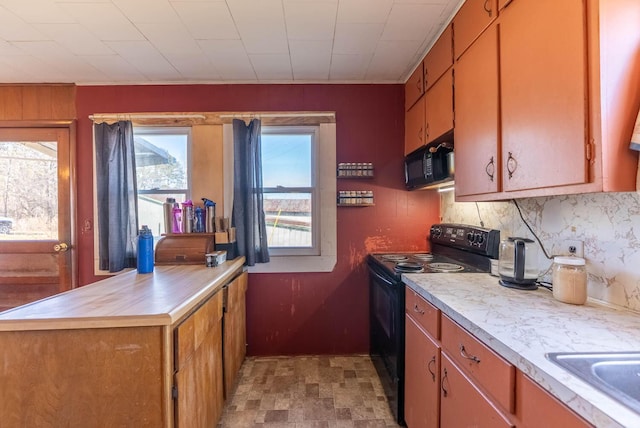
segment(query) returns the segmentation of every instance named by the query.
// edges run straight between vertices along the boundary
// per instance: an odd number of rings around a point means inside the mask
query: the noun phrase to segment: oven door
[[[405,287],[403,283],[391,277],[375,265],[369,264],[370,276],[370,354],[386,393],[389,403],[398,423],[404,424],[404,346],[405,342],[404,321]]]

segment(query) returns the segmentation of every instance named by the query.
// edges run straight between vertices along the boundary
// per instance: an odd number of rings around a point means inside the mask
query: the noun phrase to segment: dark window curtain
[[[268,247],[264,212],[263,207],[261,149],[261,124],[259,119],[253,119],[247,126],[243,120],[233,119],[234,148],[234,193],[232,217],[232,224],[236,229],[236,235],[238,250],[238,254],[246,257],[246,264],[251,267],[257,263],[265,263],[269,261]]]
[[[115,273],[129,267],[136,267],[137,228],[137,191],[133,129],[131,121],[120,121],[111,125],[104,123],[94,124],[96,155],[97,199],[99,242],[99,261],[100,269]]]

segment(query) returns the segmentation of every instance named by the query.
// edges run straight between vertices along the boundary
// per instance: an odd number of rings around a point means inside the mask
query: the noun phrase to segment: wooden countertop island
[[[134,426],[139,427],[214,426],[223,406],[223,299],[228,295],[229,302],[240,302],[232,292],[242,296],[241,318],[244,327],[244,293],[247,283],[247,274],[242,268],[245,258],[236,258],[213,268],[197,265],[156,266],[152,274],[142,274],[132,271],[26,305],[0,313],[0,425],[7,427],[39,426],[98,427]],[[229,339],[244,349],[246,337]]]

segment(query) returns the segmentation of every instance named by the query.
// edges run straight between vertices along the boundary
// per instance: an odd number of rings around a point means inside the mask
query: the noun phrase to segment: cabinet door
[[[448,25],[427,54],[424,60],[425,86],[426,89],[430,88],[453,64],[453,47],[452,26]]]
[[[497,15],[497,0],[466,0],[452,21],[455,34],[454,43],[454,55],[455,59],[459,59],[462,54],[473,42],[488,25],[496,19]]]
[[[218,292],[196,312],[187,319],[199,318],[199,312],[213,304],[218,310],[213,313],[213,321],[210,328],[201,334],[198,345],[192,353],[182,361],[179,369],[175,374],[175,385],[177,389],[177,397],[175,403],[175,419],[177,428],[206,428],[216,426],[222,414],[224,402],[222,359],[222,293]]]
[[[241,366],[246,356],[246,302],[245,298],[248,282],[248,273],[244,272],[227,286],[227,298],[224,317],[224,336],[223,343],[224,365],[225,393],[225,397],[230,397]]]
[[[469,378],[464,375],[448,356],[446,352],[442,352],[441,369],[441,427],[446,428],[468,427],[489,428],[514,427],[513,423],[504,415],[500,411]]]
[[[426,138],[425,131],[425,97],[421,97],[417,103],[413,105],[405,115],[405,154],[408,154],[421,147],[426,144],[425,139]]]
[[[500,171],[499,136],[499,80],[498,45],[497,26],[492,26],[483,33],[458,61],[455,66],[455,161],[456,165],[455,178],[456,195],[461,196],[500,192],[501,176]]]
[[[405,111],[408,111],[424,93],[424,77],[423,62],[421,62],[416,68],[405,84]]]
[[[454,125],[453,120],[453,73],[450,69],[427,91],[425,97],[426,101],[425,112],[426,116],[425,120],[426,124],[426,141],[428,143],[441,136],[452,129]]]
[[[440,347],[429,335],[425,333],[408,314],[405,318],[406,337],[405,348],[405,420],[409,428],[438,427],[439,413],[440,355]]]
[[[518,426],[525,428],[535,428],[539,427],[554,428],[586,428],[592,426],[560,401],[544,390],[533,381],[518,370],[516,378],[516,414],[519,420]],[[544,408],[544,412],[539,410]]]
[[[540,0],[532,1],[514,0],[501,12],[500,36],[503,185],[503,191],[511,191],[585,183],[588,179],[586,118],[587,106],[586,78],[585,9],[582,0],[568,0],[560,2],[553,0]]]

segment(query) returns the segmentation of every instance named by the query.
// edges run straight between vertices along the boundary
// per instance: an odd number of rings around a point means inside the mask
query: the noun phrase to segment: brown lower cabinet
[[[225,393],[225,399],[231,395],[241,366],[245,358],[247,346],[246,337],[246,292],[248,284],[248,272],[243,272],[225,287],[223,354]]]
[[[176,369],[173,390],[176,427],[214,427],[222,414],[224,400],[222,346],[222,339],[223,291],[218,291],[174,330],[175,334],[174,348],[176,349]]]
[[[473,427],[478,428],[522,427],[529,428],[580,428],[592,426],[566,406],[448,317],[412,290],[407,288],[405,368],[405,420],[409,428],[441,427],[446,428]],[[430,314],[429,324],[413,318]],[[438,342],[438,330],[427,326],[440,326]],[[440,368],[434,372],[435,366]]]
[[[409,374],[405,379],[405,420],[408,427],[439,427],[440,385],[440,344],[426,332],[407,314],[405,318],[406,344],[405,373]]]
[[[229,382],[233,382],[244,359],[246,346],[244,297],[247,285],[247,272],[238,271],[227,285],[233,296],[228,303],[229,320],[223,325],[223,287],[206,296],[193,297],[201,300],[195,308],[172,324],[161,324],[165,321],[156,317],[124,320],[125,326],[118,326],[118,318],[114,317],[109,327],[95,327],[86,319],[84,328],[64,328],[64,319],[49,330],[0,331],[0,360],[3,368],[0,372],[0,427],[5,428],[40,427],[66,427],[91,428],[96,427],[207,428],[216,426],[223,410],[225,372]],[[223,349],[223,336],[227,337],[228,350]],[[236,333],[242,337],[230,339]]]

